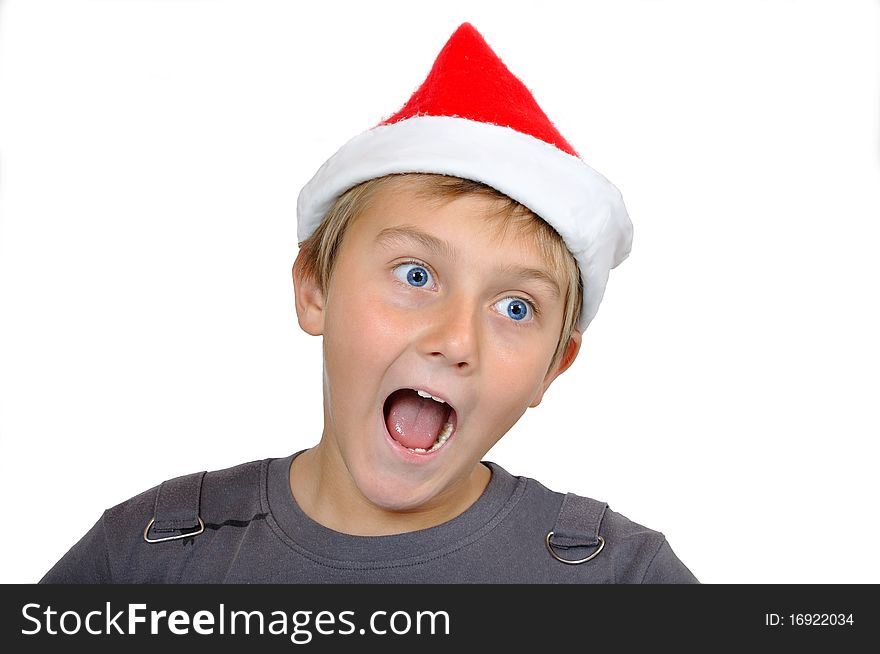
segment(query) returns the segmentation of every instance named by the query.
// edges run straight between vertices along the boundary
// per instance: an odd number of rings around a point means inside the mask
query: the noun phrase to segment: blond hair
[[[581,310],[583,287],[577,262],[567,248],[561,236],[549,224],[527,208],[490,186],[474,181],[446,175],[418,173],[388,175],[366,181],[350,189],[338,197],[317,229],[305,240],[299,244],[300,252],[297,261],[303,275],[317,283],[323,293],[328,289],[337,254],[348,226],[370,203],[379,189],[403,179],[414,182],[416,195],[425,199],[448,202],[465,195],[479,195],[497,202],[495,211],[487,213],[485,217],[498,231],[499,239],[503,239],[509,229],[515,228],[517,237],[536,241],[543,259],[563,285],[565,298],[563,322],[556,350],[548,368],[548,373],[559,362],[571,337]]]

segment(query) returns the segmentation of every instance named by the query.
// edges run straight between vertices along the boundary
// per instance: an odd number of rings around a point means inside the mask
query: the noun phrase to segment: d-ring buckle
[[[197,531],[193,531],[172,536],[154,539],[149,539],[148,534],[149,530],[153,524],[155,519],[154,517],[150,519],[144,531],[144,540],[149,543],[155,543],[169,541],[173,540],[197,535],[202,533],[205,527],[203,520],[197,516],[199,527]]]
[[[598,555],[603,549],[605,542],[604,537],[597,535],[599,542],[598,548],[588,556],[582,559],[576,560],[568,560],[560,557],[554,550],[550,540],[554,533],[552,530],[547,535],[545,540],[547,548],[553,557],[559,561],[566,564],[573,565],[581,564],[589,561]]]

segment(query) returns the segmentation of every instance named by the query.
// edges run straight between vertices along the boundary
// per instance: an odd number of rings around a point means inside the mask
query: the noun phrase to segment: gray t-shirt
[[[566,494],[551,491],[533,479],[512,475],[494,462],[482,462],[492,471],[491,480],[482,495],[465,512],[442,524],[413,532],[382,536],[352,536],[326,528],[308,517],[298,505],[289,487],[290,464],[297,453],[286,457],[265,459],[205,474],[195,504],[205,530],[198,535],[157,543],[146,543],[144,532],[155,511],[159,485],[107,510],[94,525],[43,578],[40,583],[700,583],[672,551],[663,534],[638,524],[607,508],[599,516],[598,533],[604,540],[602,551],[588,562],[578,565],[563,564],[552,556],[545,540],[557,521]]]

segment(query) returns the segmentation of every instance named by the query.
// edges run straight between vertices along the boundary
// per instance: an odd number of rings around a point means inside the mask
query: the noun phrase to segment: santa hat
[[[339,195],[363,181],[395,173],[430,173],[450,175],[485,183],[533,211],[559,233],[580,266],[584,295],[577,326],[582,332],[594,318],[602,298],[610,270],[620,264],[630,253],[633,229],[619,191],[610,182],[586,164],[552,124],[523,83],[512,74],[470,23],[464,23],[454,32],[438,56],[428,76],[400,111],[347,142],[323,165],[301,191],[297,203],[298,239],[301,243],[315,231]]]

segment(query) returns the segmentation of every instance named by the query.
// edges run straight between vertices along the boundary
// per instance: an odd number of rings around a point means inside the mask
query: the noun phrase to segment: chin
[[[351,480],[363,498],[373,505],[387,511],[406,512],[412,511],[436,499],[456,476],[455,471],[460,466],[458,445],[453,437],[438,451],[428,455],[410,453],[389,435],[381,406],[369,421],[375,423],[372,430],[360,431],[343,428],[342,432],[356,437],[342,445],[341,454]]]
[[[360,492],[370,503],[385,510],[404,512],[416,509],[436,497],[439,489],[426,488],[426,482],[414,479],[409,479],[404,475],[397,476],[379,471],[371,471],[364,474],[353,474],[354,481]]]

